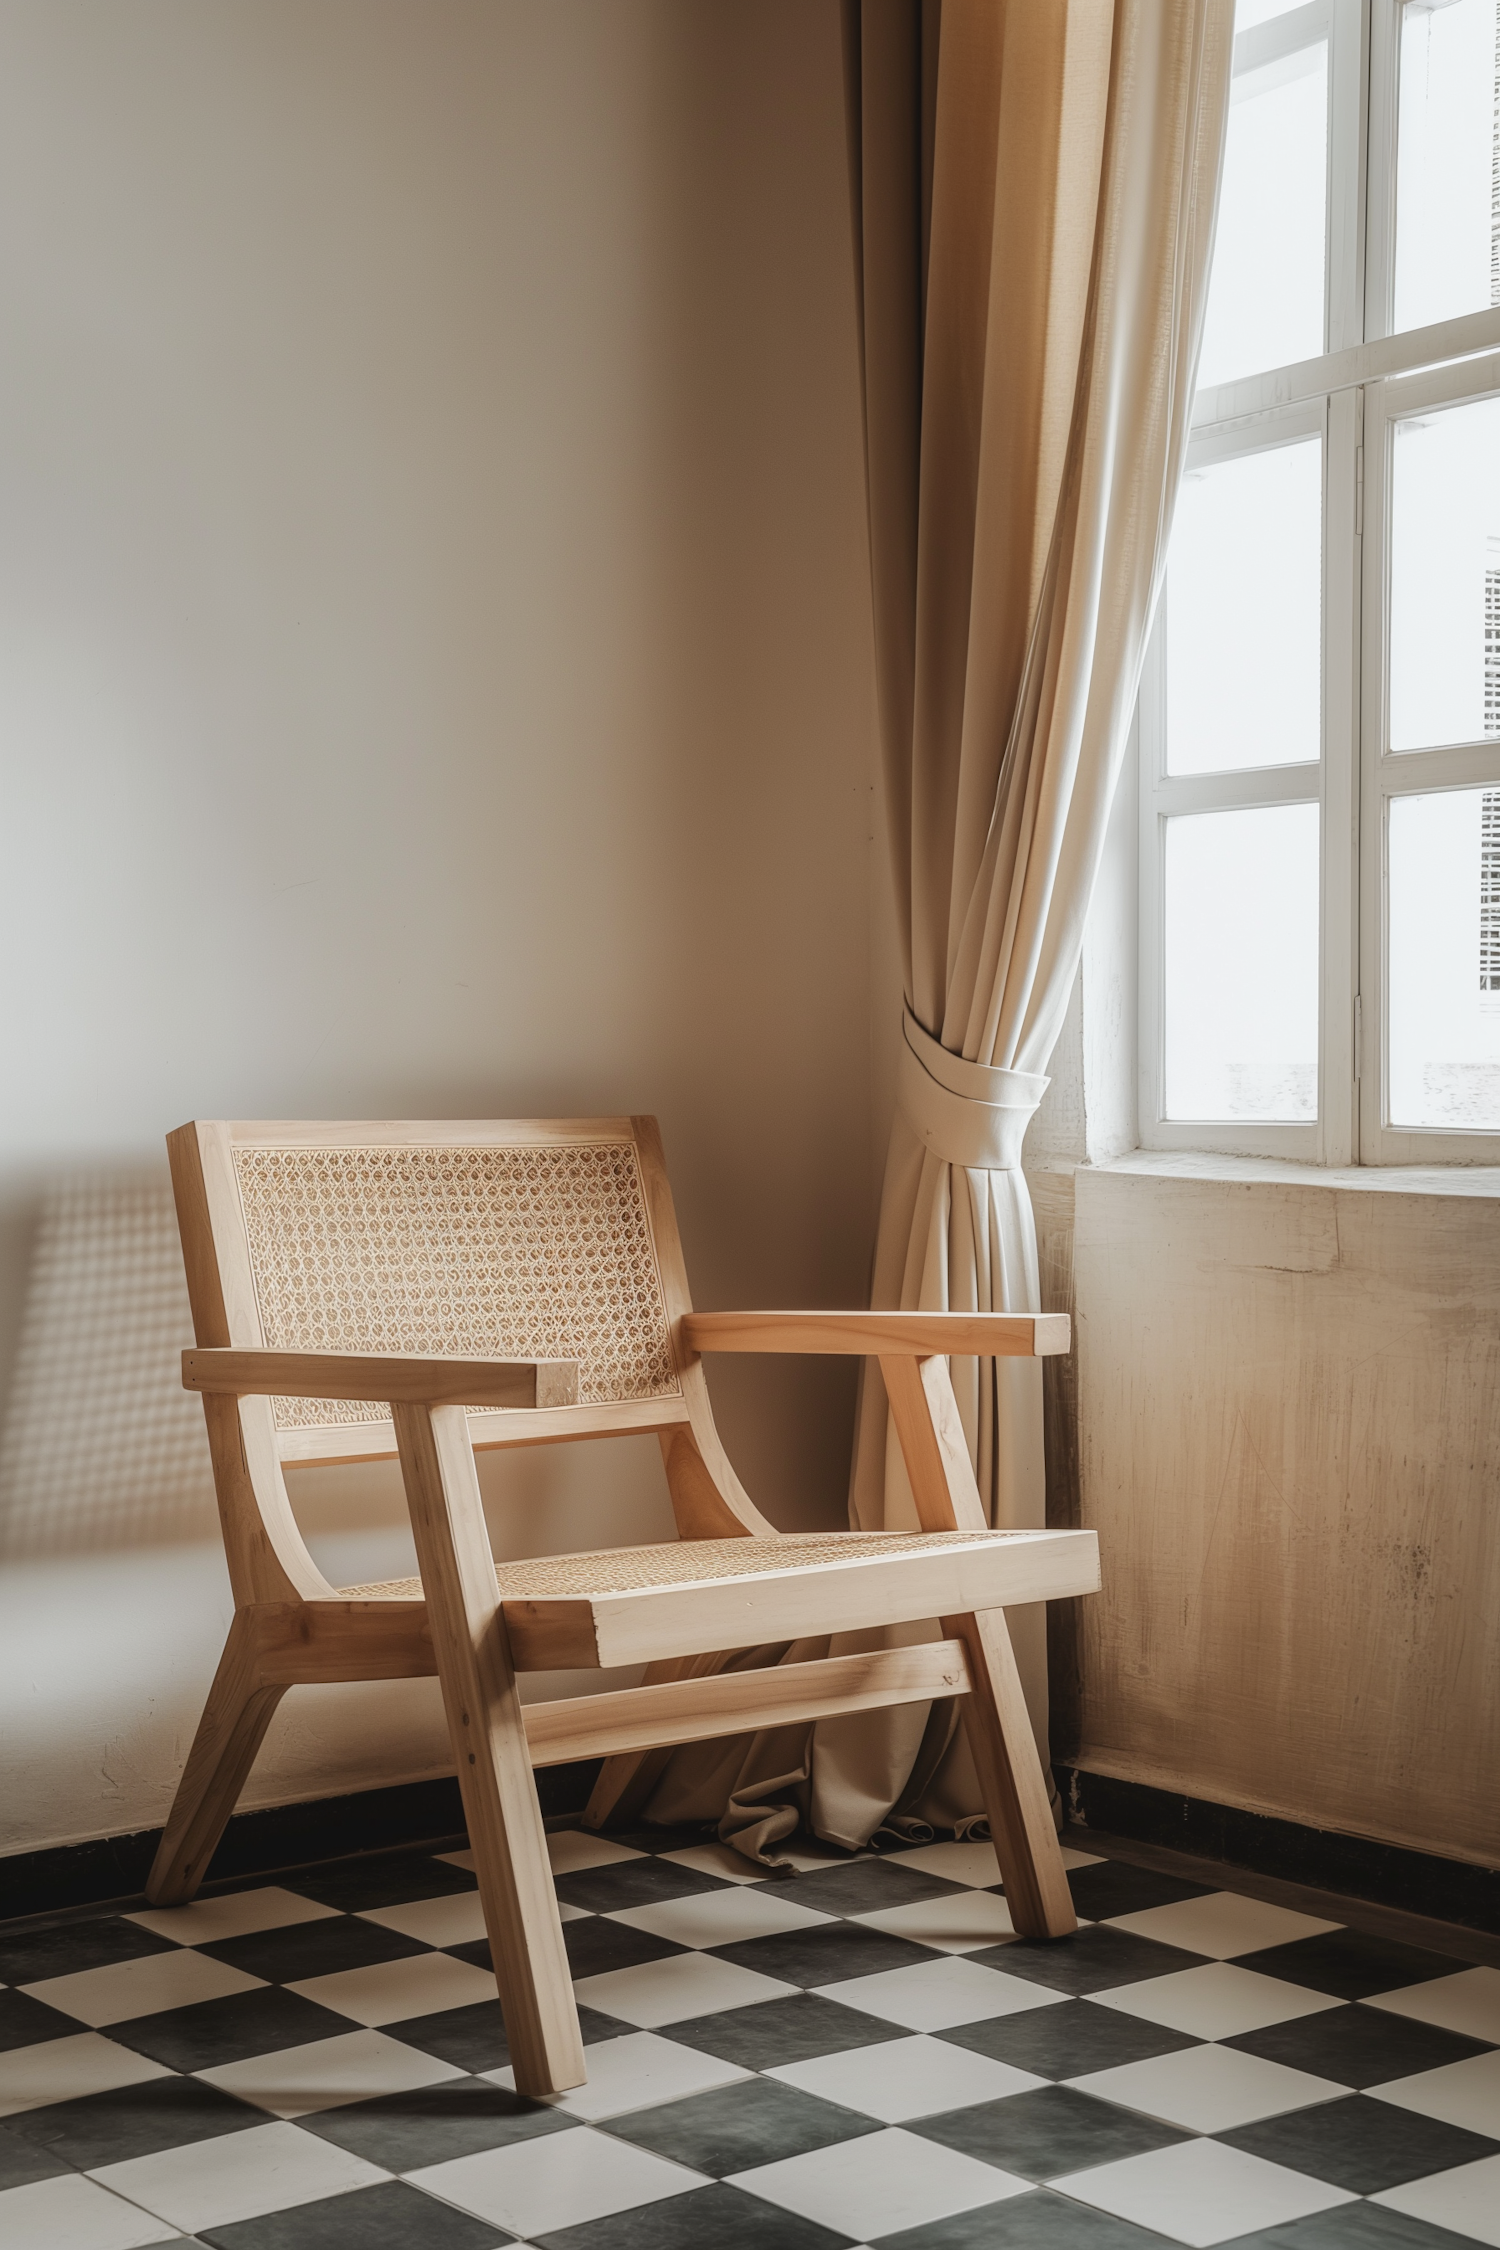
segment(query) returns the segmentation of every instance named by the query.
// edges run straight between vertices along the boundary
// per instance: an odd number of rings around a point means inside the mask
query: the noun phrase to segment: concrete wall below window
[[[1168,1790],[1488,1865],[1500,1864],[1500,1184],[1494,1173],[1353,1174],[1217,1159],[1134,1158],[1073,1174],[1072,1285],[1077,1328],[1079,1518],[1099,1531],[1105,1591],[1058,1621],[1064,1706],[1071,1696],[1081,1767]],[[1059,1503],[1066,1510],[1066,1460],[1057,1456]]]

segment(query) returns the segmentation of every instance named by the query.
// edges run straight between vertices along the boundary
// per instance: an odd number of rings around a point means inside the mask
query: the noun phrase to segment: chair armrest
[[[696,1352],[749,1352],[875,1356],[1049,1356],[1066,1352],[1070,1345],[1070,1317],[1060,1314],[1024,1315],[958,1312],[807,1312],[764,1311],[686,1314],[680,1328],[687,1347]]]
[[[393,1356],[312,1351],[200,1348],[182,1354],[182,1381],[188,1390],[237,1396],[262,1395],[384,1403],[451,1404],[492,1408],[570,1407],[578,1402],[578,1363],[564,1360],[467,1359],[437,1355]]]

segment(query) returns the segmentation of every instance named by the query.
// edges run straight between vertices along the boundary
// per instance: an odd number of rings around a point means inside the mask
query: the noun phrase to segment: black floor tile
[[[929,1964],[944,1957],[932,1949],[859,1923],[832,1921],[824,1927],[812,1927],[780,1933],[711,1949],[715,1956],[788,1983],[811,1987],[920,1964]]]
[[[912,2122],[908,2130],[1024,2178],[1041,2181],[1166,2147],[1195,2136],[1069,2087],[1050,2086]]]
[[[427,1853],[391,1853],[351,1859],[294,1879],[289,1886],[299,1894],[351,1913],[477,1889],[475,1875]]]
[[[40,1931],[23,1931],[0,1934],[0,1984],[18,1986],[177,1949],[171,1942],[119,1916],[106,1916],[97,1920],[72,1923]]]
[[[52,2008],[28,1994],[9,1990],[0,1990],[0,2053],[55,2039],[76,2035],[82,2027],[78,2020]]]
[[[1352,2002],[1459,1971],[1465,1965],[1453,1958],[1346,1928],[1317,1935],[1236,1958],[1237,1965]]]
[[[1068,1880],[1078,1915],[1092,1922],[1206,1895],[1212,1887],[1122,1863],[1106,1861],[1069,1871]]]
[[[1361,2195],[1371,2195],[1418,2178],[1500,2153],[1496,2140],[1357,2094],[1214,2135],[1226,2144]]]
[[[1106,1926],[1092,1926],[1052,1942],[1013,1940],[969,1954],[968,1958],[1054,1990],[1079,1996],[1203,1965],[1203,1956]]]
[[[247,2058],[349,2033],[351,2021],[299,1995],[272,1986],[108,2026],[108,2037],[179,2072],[203,2071]]]
[[[72,2167],[62,2158],[0,2125],[0,2191],[31,2184],[69,2171]]]
[[[8,2121],[10,2130],[80,2170],[89,2170],[267,2123],[267,2114],[195,2078],[170,2076],[25,2112]]]
[[[1039,2075],[1059,2080],[1176,2052],[1203,2043],[1196,2038],[1081,1999],[951,2028],[934,2036]]]
[[[351,1917],[338,1917],[257,1932],[198,1948],[204,1953],[246,1973],[277,1983],[288,1983],[402,1958],[432,1950],[430,1946],[374,1923]]]
[[[576,2121],[546,2104],[534,2102],[480,2078],[465,2078],[343,2105],[298,2118],[298,2126],[387,2170],[404,2173],[481,2151],[576,2128]]]
[[[1250,2235],[1237,2237],[1219,2250],[1463,2250],[1468,2238],[1380,2205],[1356,2202]]]
[[[572,1975],[577,1979],[661,1959],[687,1949],[653,1933],[598,1915],[590,1919],[563,1924],[563,1936]],[[489,1966],[488,1953],[480,1965]]]
[[[878,2131],[876,2120],[769,2078],[731,2085],[608,2121],[604,2130],[713,2178],[740,2172]]]
[[[598,1913],[607,1913],[735,1887],[728,1881],[670,1861],[642,1857],[559,1875],[554,1886],[561,1901]]]
[[[512,2243],[516,2238],[423,2193],[404,2182],[394,2180],[259,2218],[224,2225],[201,2233],[198,2239],[216,2250],[491,2250],[491,2246]]]
[[[497,1999],[381,2026],[386,2035],[450,2063],[474,2075],[504,2068],[511,2058]],[[637,2028],[582,2006],[577,2013],[585,2046],[628,2034]]]
[[[709,2187],[533,2238],[537,2250],[845,2250],[851,2239],[720,2181]]]
[[[676,1943],[605,1916],[594,1915],[561,1925],[572,1977],[576,1979],[660,1959],[687,1949]],[[488,1940],[481,1938],[443,1949],[472,1965],[489,1971],[493,1965]]]
[[[1351,2004],[1230,2038],[1221,2043],[1360,2089],[1430,2069],[1487,2051],[1483,2042],[1367,2006]]]
[[[880,2239],[880,2250],[1179,2250],[1158,2234],[1042,2189]]]
[[[910,2036],[906,2028],[805,1991],[795,1996],[755,2004],[671,2025],[669,2035],[674,2042],[757,2071]]]
[[[646,1824],[631,1828],[607,1830],[605,1841],[644,1853],[659,1854],[714,1843],[719,1841],[715,1822],[689,1824]]]
[[[786,1896],[795,1904],[814,1910],[837,1915],[852,1915],[883,1910],[959,1893],[968,1887],[901,1864],[899,1860],[875,1857],[799,1874]]]

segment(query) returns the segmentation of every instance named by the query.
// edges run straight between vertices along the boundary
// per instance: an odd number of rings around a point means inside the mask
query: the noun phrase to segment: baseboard
[[[1059,1764],[1054,1770],[1070,1823],[1078,1827],[1175,1850],[1274,1877],[1500,1936],[1500,1872],[1370,1839],[1328,1831]]]
[[[208,1882],[274,1872],[359,1853],[423,1844],[462,1843],[465,1827],[457,1780],[446,1777],[279,1807],[244,1812],[232,1818],[209,1869]],[[0,1920],[140,1896],[162,1832],[155,1829],[0,1858]],[[544,1816],[582,1811],[600,1766],[596,1759],[540,1769],[535,1777]]]

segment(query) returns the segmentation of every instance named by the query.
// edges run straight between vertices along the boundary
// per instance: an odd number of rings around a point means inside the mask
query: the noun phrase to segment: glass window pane
[[[1489,399],[1408,418],[1394,424],[1391,583],[1390,744],[1395,751],[1473,741],[1500,733],[1500,640],[1500,398]]]
[[[1314,1122],[1318,1111],[1319,809],[1312,803],[1174,817],[1167,822],[1165,845],[1165,1105],[1168,1118]]]
[[[1168,773],[1218,772],[1317,760],[1321,749],[1321,602],[1322,444],[1317,437],[1188,472],[1180,491],[1172,534],[1165,603]]]
[[[1500,16],[1497,0],[1408,0],[1402,11],[1397,154],[1397,223],[1393,325],[1397,331],[1455,317],[1500,302],[1500,277],[1496,264],[1496,123],[1500,108]]]
[[[1325,39],[1234,79],[1206,327],[1197,382],[1203,386],[1317,355],[1324,350],[1328,49]]]
[[[1398,797],[1389,806],[1389,959],[1390,1117],[1393,1125],[1500,1130],[1500,789],[1475,789]]]

